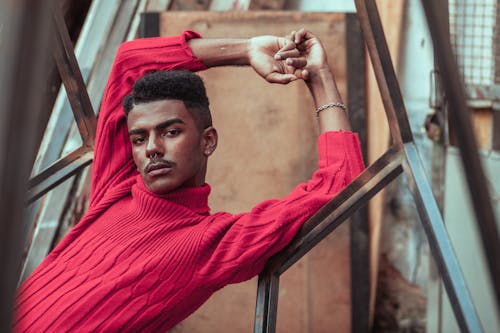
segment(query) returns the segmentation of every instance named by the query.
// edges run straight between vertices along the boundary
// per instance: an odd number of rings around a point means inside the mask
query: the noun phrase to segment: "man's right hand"
[[[291,33],[288,38],[294,43],[299,54],[293,50],[288,50],[282,47],[275,56],[276,60],[285,60],[287,65],[298,68],[302,68],[301,77],[305,80],[314,100],[316,109],[332,103],[341,103],[342,99],[336,85],[334,76],[328,65],[326,52],[320,40],[312,33],[304,29],[300,29]],[[341,130],[350,131],[351,127],[346,112],[339,107],[329,107],[317,113],[318,117],[320,132],[334,131]]]

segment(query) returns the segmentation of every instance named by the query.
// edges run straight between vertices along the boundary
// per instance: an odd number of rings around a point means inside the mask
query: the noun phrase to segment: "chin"
[[[160,195],[165,194],[167,194],[179,188],[180,186],[164,180],[160,179],[156,179],[152,181],[143,178],[144,182],[146,186],[152,193]]]

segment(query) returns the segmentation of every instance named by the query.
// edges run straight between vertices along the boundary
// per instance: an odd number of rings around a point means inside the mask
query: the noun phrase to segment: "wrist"
[[[329,67],[323,67],[309,73],[309,78],[307,81],[307,85],[315,101],[316,107],[319,107],[325,104],[332,102],[340,102],[341,98],[336,85],[335,81],[334,76]]]

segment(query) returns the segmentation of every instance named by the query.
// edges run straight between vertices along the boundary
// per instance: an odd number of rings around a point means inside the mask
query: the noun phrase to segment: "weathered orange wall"
[[[249,210],[253,205],[265,199],[283,197],[299,183],[308,179],[314,170],[317,160],[316,143],[317,133],[313,103],[303,82],[295,82],[287,86],[271,85],[258,76],[251,68],[226,68],[211,69],[201,74],[207,85],[215,126],[219,132],[219,147],[209,162],[208,181],[213,187],[210,203],[213,211],[241,212]],[[280,283],[277,332],[350,332],[350,278],[349,229],[345,223],[282,276]],[[206,37],[248,37],[265,34],[285,35],[294,29],[305,27],[317,34],[324,41],[342,96],[347,100],[346,89],[345,28],[344,15],[326,13],[272,12],[218,13],[214,12],[168,12],[161,15],[161,35],[177,34],[185,29],[194,29]],[[172,332],[252,332],[256,292],[256,278],[245,283],[229,286],[217,293],[194,314],[175,328]]]

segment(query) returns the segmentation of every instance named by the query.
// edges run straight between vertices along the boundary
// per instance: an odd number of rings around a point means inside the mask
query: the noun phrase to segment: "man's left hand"
[[[290,39],[272,36],[259,36],[259,37],[250,38],[248,55],[250,64],[258,74],[271,83],[276,83],[285,84],[302,78],[302,68],[299,68],[301,62],[295,61],[295,66],[288,65],[285,60],[276,59],[275,55],[279,51],[287,51],[287,55],[299,58],[301,55],[295,44]],[[302,62],[305,66],[305,61]]]

